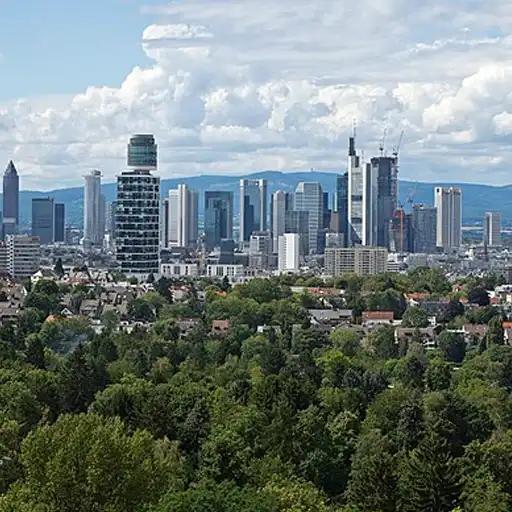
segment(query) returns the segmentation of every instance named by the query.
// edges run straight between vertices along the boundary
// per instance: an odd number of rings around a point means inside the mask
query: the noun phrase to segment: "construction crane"
[[[393,156],[397,159],[400,153],[400,150],[405,132],[406,131],[402,130],[399,138],[397,146],[396,145],[393,149]]]

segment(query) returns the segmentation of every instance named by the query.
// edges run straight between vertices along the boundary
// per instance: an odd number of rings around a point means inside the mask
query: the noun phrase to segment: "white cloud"
[[[195,174],[199,172],[236,173],[264,169],[344,168],[346,139],[355,118],[367,153],[376,150],[384,128],[388,129],[390,147],[404,128],[406,132],[401,176],[412,178],[508,182],[506,163],[512,156],[509,148],[512,135],[512,33],[512,4],[507,0],[441,2],[437,0],[358,0],[294,0],[190,0],[144,10],[155,18],[142,35],[142,47],[152,62],[148,67],[135,67],[117,87],[91,87],[70,98],[21,100],[0,106],[0,158],[17,157],[26,186],[49,188],[57,184],[80,183],[83,171],[97,166],[111,179],[123,167],[127,139],[132,132],[154,132],[159,142],[162,176]]]

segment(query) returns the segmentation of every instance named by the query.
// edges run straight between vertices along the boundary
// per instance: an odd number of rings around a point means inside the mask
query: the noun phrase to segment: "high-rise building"
[[[315,182],[302,182],[297,185],[295,196],[295,210],[298,211],[308,212],[308,222],[309,254],[322,254],[325,245],[324,228],[324,195],[320,184]]]
[[[484,219],[484,233],[483,235],[484,245],[491,247],[500,246],[502,242],[501,241],[501,214],[498,212],[486,212]]]
[[[363,245],[370,246],[385,247],[389,247],[389,225],[393,218],[397,205],[397,189],[398,161],[396,157],[382,157],[372,158],[370,164],[367,165],[365,175],[364,209],[363,220],[364,227],[363,238]]]
[[[287,232],[286,227],[286,219],[289,211],[293,210],[293,194],[279,190],[271,194],[271,227],[273,242],[273,252],[277,254],[279,247],[279,237]]]
[[[437,211],[435,207],[420,204],[418,205],[414,205],[412,215],[413,213],[413,252],[418,253],[432,254],[436,252],[437,220]]]
[[[262,270],[267,270],[271,266],[272,260],[272,238],[269,231],[260,231],[251,233],[249,245],[249,266],[255,269]]]
[[[348,188],[349,176],[348,171],[342,175],[338,175],[336,179],[336,216],[337,226],[336,232],[344,234],[345,243],[346,245],[347,243],[349,231],[348,226],[348,213],[349,193]]]
[[[3,203],[2,218],[3,228],[2,230],[3,236],[10,234],[16,234],[18,230],[19,220],[19,177],[13,162],[10,161],[5,171],[3,179]]]
[[[449,188],[435,187],[435,205],[437,209],[437,234],[436,239],[437,247],[441,248],[446,252],[460,247],[462,243],[462,193],[459,188],[451,187]]]
[[[127,149],[127,163],[129,169],[138,171],[142,170],[147,171],[153,171],[157,170],[158,161],[157,156],[157,146],[153,135],[143,134],[138,134],[131,137]]]
[[[115,200],[106,204],[106,210],[105,231],[113,241],[115,237],[115,218],[117,203]]]
[[[249,241],[252,233],[256,231],[267,231],[267,180],[263,179],[257,180],[252,180],[242,179],[240,183],[240,243]]]
[[[300,245],[300,256],[305,256],[309,255],[309,211],[297,211],[292,209],[286,212],[285,225],[285,233],[294,233],[299,235]]]
[[[91,173],[84,176],[85,183],[84,190],[84,234],[83,243],[84,247],[101,247],[103,244],[103,240],[105,232],[105,203],[104,198],[101,193],[101,172],[94,169]]]
[[[160,245],[161,249],[166,248],[168,243],[169,237],[169,197],[161,199],[160,210]]]
[[[401,208],[395,210],[393,217],[389,223],[389,247],[390,251],[400,253],[408,253],[413,252],[413,214],[407,213]]]
[[[221,240],[225,239],[229,240],[233,238],[233,196],[232,192],[220,191],[205,191],[205,245],[207,250],[211,250],[220,245]]]
[[[39,270],[40,262],[40,242],[39,237],[26,235],[6,235],[7,265],[7,271],[12,278],[17,279],[24,279],[29,277]]]
[[[54,242],[65,242],[65,205],[62,203],[56,203],[54,213]]]
[[[180,184],[177,188],[169,191],[168,245],[170,247],[189,247],[195,245],[198,239],[198,196],[197,192],[191,191],[185,184]]]
[[[348,173],[348,205],[347,209],[349,237],[348,238],[348,246],[354,246],[361,245],[363,240],[364,232],[363,220],[364,212],[364,206],[363,202],[365,187],[365,165],[360,156],[356,154],[355,143],[355,135],[349,138]]]
[[[372,247],[356,247],[354,248],[332,248],[326,249],[325,256],[325,271],[328,276],[338,277],[344,274],[354,273],[358,275],[372,275],[387,272],[388,251],[384,248]]]
[[[117,179],[117,198],[115,212],[115,242],[116,258],[120,271],[129,276],[133,276],[143,280],[153,273],[154,277],[159,274],[160,196],[160,178],[152,175],[151,171],[157,169],[157,147],[153,135],[136,135],[130,139],[128,147],[128,166],[130,170],[124,171]]]
[[[300,268],[300,236],[295,233],[286,233],[279,236],[278,249],[278,268],[280,272],[298,272]]]
[[[41,245],[50,244],[54,242],[54,233],[55,223],[54,219],[55,213],[55,207],[54,200],[49,197],[45,198],[32,198],[32,235],[39,237]]]

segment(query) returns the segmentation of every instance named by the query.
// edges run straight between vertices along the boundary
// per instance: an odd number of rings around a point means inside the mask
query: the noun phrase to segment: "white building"
[[[157,169],[157,148],[153,135],[136,135],[131,138],[128,147],[128,166],[130,170],[125,171],[117,178],[117,198],[115,214],[115,236],[116,258],[120,271],[128,276],[136,277],[141,280],[146,280],[151,273],[156,277],[160,271],[159,256],[160,218],[160,178],[152,175],[151,171]]]
[[[273,248],[273,253],[278,253],[279,247],[279,239],[286,231],[286,220],[287,212],[292,208],[292,204],[293,199],[292,194],[280,190],[273,193],[271,197],[271,224]]]
[[[22,235],[7,235],[6,238],[5,248],[1,248],[6,252],[6,258],[0,258],[7,263],[7,271],[9,275],[15,279],[22,279],[30,277],[39,269],[40,263],[40,240],[38,236]]]
[[[96,247],[102,247],[105,230],[105,200],[101,193],[101,172],[97,170],[93,170],[90,174],[84,176],[85,183],[84,190],[84,233],[83,244],[85,248]]]
[[[207,265],[206,272],[207,277],[214,278],[223,279],[225,276],[231,280],[235,280],[244,277],[245,273],[245,268],[243,265],[235,264],[225,264],[227,265],[219,264]]]
[[[501,246],[501,214],[498,212],[486,212],[484,219],[484,232],[483,239],[486,246],[490,247]]]
[[[300,238],[299,234],[293,233],[285,233],[279,237],[278,264],[278,268],[280,272],[298,272],[300,269]]]
[[[348,226],[349,234],[347,242],[349,246],[354,246],[361,245],[364,235],[364,227],[363,220],[364,216],[365,176],[365,165],[360,156],[356,154],[355,143],[355,135],[349,138],[348,173]]]
[[[330,248],[325,250],[325,273],[330,276],[336,277],[345,274],[354,273],[358,275],[372,275],[387,272],[388,268],[388,252],[386,248],[372,247],[356,247],[354,248]]]
[[[167,247],[189,247],[195,245],[198,239],[198,196],[197,192],[191,191],[185,184],[180,184],[177,189],[169,190],[168,207],[168,225],[167,229],[168,237]]]
[[[446,252],[460,247],[462,243],[462,193],[459,188],[451,187],[449,188],[435,187],[435,206],[437,210],[437,232],[436,239],[437,247],[441,248]]]
[[[199,265],[196,263],[189,264],[181,263],[162,263],[161,266],[161,275],[166,278],[185,277],[199,277]]]

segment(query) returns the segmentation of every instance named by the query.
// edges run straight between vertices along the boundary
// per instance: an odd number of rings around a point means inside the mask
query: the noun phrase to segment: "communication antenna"
[[[387,132],[387,128],[384,128],[383,133],[383,134],[379,148],[381,156],[381,157],[384,156],[385,143]]]

